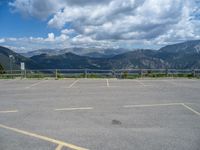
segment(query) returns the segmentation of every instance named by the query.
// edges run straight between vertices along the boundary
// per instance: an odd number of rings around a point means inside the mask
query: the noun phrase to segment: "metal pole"
[[[22,69],[21,72],[21,79],[23,79],[23,74],[24,74]]]
[[[166,68],[165,73],[168,78],[168,68]]]
[[[13,63],[12,65],[13,61],[13,55],[9,55],[10,64],[10,68],[11,78],[13,78],[13,74],[12,76],[13,72]]]
[[[85,78],[87,78],[87,69],[85,69]]]
[[[13,59],[11,59],[11,73],[13,79]]]
[[[112,69],[112,77],[115,78],[116,78],[115,74],[116,74],[114,69],[113,71]]]
[[[56,78],[57,79],[58,79],[58,75],[57,68],[55,72]]]
[[[9,59],[10,71],[10,75],[12,71],[10,70],[12,70],[11,67],[11,56],[10,54]]]
[[[143,70],[141,68],[140,72],[140,76],[142,79],[143,75]]]
[[[24,71],[24,78],[26,78],[26,68]]]
[[[11,58],[9,56],[9,61],[10,73],[10,75],[12,71],[11,70]]]
[[[196,72],[194,68],[193,73],[193,77],[196,77]]]

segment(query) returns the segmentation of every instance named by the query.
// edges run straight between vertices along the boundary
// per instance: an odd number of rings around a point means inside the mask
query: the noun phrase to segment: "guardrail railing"
[[[1,71],[0,74],[0,78],[14,78],[18,77],[23,78],[54,78],[58,79],[59,78],[128,78],[149,77],[196,77],[200,78],[200,69],[124,69],[108,70],[88,69],[47,69],[35,70],[31,70],[27,69],[29,70],[14,70],[10,71],[10,70]]]

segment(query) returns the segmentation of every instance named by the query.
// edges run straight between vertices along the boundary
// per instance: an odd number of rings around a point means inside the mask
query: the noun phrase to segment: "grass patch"
[[[127,71],[115,73],[116,74],[108,73],[86,73],[88,74],[82,73],[63,73],[48,71],[44,72],[36,71],[38,72],[33,71],[29,71],[22,74],[18,73],[19,74],[5,74],[7,73],[0,74],[0,79],[10,79],[18,77],[20,77],[22,78],[26,76],[26,78],[38,78],[36,79],[51,78],[59,79],[68,78],[113,78],[128,79],[145,78],[164,78],[168,77],[179,78],[200,78],[200,75],[198,74],[197,73],[195,77],[193,73],[174,73],[174,72],[167,74],[164,72],[161,73],[149,71],[141,73],[139,72],[133,72],[131,73]]]

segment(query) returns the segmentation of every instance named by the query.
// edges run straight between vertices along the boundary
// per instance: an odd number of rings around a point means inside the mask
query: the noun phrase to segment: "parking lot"
[[[141,79],[129,80],[107,79],[86,79],[38,80],[28,79],[0,80],[0,150],[97,150],[200,150],[200,80],[194,79]]]

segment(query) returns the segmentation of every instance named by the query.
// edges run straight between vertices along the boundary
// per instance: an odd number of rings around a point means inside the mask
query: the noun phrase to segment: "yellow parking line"
[[[72,144],[57,140],[44,136],[29,132],[14,128],[1,124],[0,123],[0,128],[6,129],[12,131],[16,132],[17,133],[18,133],[32,137],[43,140],[49,142],[56,144],[61,145],[68,148],[75,150],[88,150],[88,149],[77,146]],[[58,147],[59,149],[59,146]]]
[[[63,147],[63,145],[58,145],[55,150],[61,150]]]

